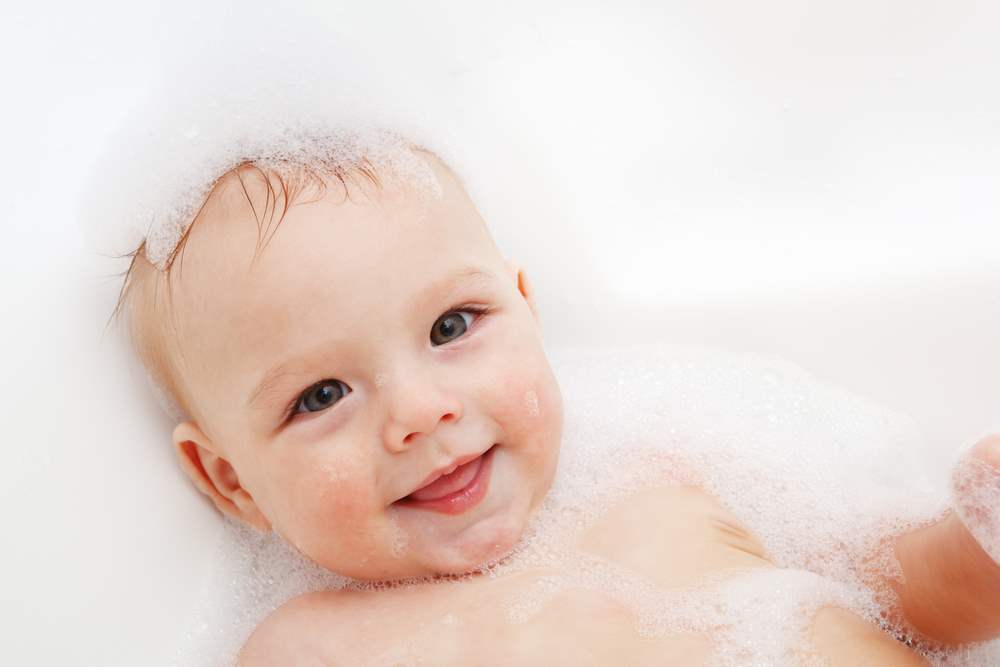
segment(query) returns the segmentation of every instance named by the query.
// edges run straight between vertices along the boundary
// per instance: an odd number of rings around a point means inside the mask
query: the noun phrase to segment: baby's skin
[[[291,205],[277,230],[267,230],[263,250],[254,215],[263,209],[260,172],[246,165],[222,178],[202,208],[170,273],[147,271],[137,299],[169,289],[171,335],[164,342],[179,402],[189,416],[174,429],[173,442],[183,469],[222,512],[262,530],[274,530],[310,560],[344,576],[375,582],[466,573],[512,552],[553,481],[562,431],[562,398],[542,346],[537,303],[523,269],[502,257],[458,178],[435,156],[418,151],[441,185],[441,196],[427,196],[398,183],[351,180],[347,189],[331,178],[326,189]],[[569,585],[555,592],[522,623],[510,618],[509,605],[572,566],[524,567],[504,576],[469,576],[428,584],[316,593],[293,600],[276,611],[253,633],[239,656],[242,665],[432,664],[436,665],[709,664],[714,638],[703,633],[642,637],[632,611],[608,594]],[[653,486],[624,499],[572,538],[571,550],[619,567],[666,592],[710,578],[775,567],[755,536],[713,498],[694,486]],[[1000,635],[1000,569],[951,513],[940,521],[894,542],[905,583],[895,582],[898,622],[929,641],[954,644]],[[864,620],[842,609],[827,606],[812,618],[809,650],[800,657],[823,656],[836,665],[923,665],[920,657]],[[1000,437],[980,442],[974,454],[1000,471]]]
[[[483,576],[376,591],[326,591],[303,596],[282,607],[259,627],[242,651],[240,665],[473,665],[718,665],[713,636],[693,632],[640,637],[634,611],[607,592],[588,586],[561,586],[525,618],[511,618],[511,607],[534,595],[538,585],[572,572],[575,559],[564,566],[530,567],[502,577]],[[692,485],[646,489],[624,499],[579,535],[572,545],[584,558],[588,555],[640,577],[667,594],[703,582],[714,574],[733,575],[752,569],[774,568],[757,539],[713,498]],[[804,665],[809,658],[827,658],[829,665],[925,665],[923,659],[867,622],[845,610],[827,606],[814,616],[807,641],[810,648],[795,655]]]

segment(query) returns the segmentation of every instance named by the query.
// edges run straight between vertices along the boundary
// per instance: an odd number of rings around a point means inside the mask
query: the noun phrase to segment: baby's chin
[[[473,573],[504,558],[515,548],[523,532],[524,522],[509,516],[498,516],[484,520],[463,532],[460,540],[448,542],[412,542],[402,549],[381,559],[382,567],[362,568],[343,573],[352,578],[371,582],[415,579],[445,575],[461,575]]]
[[[434,573],[452,575],[469,573],[500,560],[509,554],[520,540],[524,527],[524,522],[515,520],[507,515],[483,521],[467,531],[459,543],[443,545],[429,553],[434,558],[429,564]]]

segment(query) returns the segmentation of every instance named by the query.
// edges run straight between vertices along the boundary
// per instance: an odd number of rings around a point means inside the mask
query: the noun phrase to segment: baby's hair
[[[229,188],[238,187],[250,209],[258,227],[258,238],[252,262],[263,252],[292,205],[299,203],[303,193],[310,192],[317,199],[325,194],[330,184],[339,183],[343,190],[345,199],[350,199],[355,188],[364,191],[366,185],[381,191],[382,181],[374,165],[366,158],[353,165],[340,165],[319,169],[312,165],[280,161],[247,161],[228,171],[218,178],[161,268],[155,265],[146,254],[146,238],[132,251],[119,256],[119,259],[130,258],[129,267],[120,275],[123,280],[115,307],[107,324],[121,321],[127,312],[128,341],[145,366],[165,408],[176,418],[191,414],[191,406],[180,385],[177,372],[168,355],[164,316],[170,315],[170,278],[176,263],[178,272],[182,271],[184,251],[192,231],[205,214],[209,201]],[[166,295],[160,296],[160,285],[166,285]]]
[[[300,165],[276,167],[272,165],[262,166],[254,162],[248,161],[223,174],[210,189],[212,193],[227,180],[233,178],[238,179],[245,198],[252,211],[258,226],[257,255],[266,245],[265,236],[270,239],[293,204],[308,185],[316,188],[320,197],[326,192],[326,182],[312,166]],[[145,258],[146,241],[144,238],[135,249],[116,258],[131,258],[129,267],[119,275],[124,279],[116,305],[108,323],[118,319],[131,290],[132,279],[138,259]],[[376,188],[381,188],[382,184],[377,172],[366,159],[362,164],[351,168],[337,167],[328,170],[330,177],[337,179],[344,189],[345,197],[351,197],[348,182],[355,175],[363,177]],[[211,195],[201,205],[175,247],[166,258],[163,268],[164,274],[169,274],[176,258],[182,254],[192,229],[200,218]],[[258,212],[244,179],[247,171],[254,172],[265,185],[265,200],[262,210]],[[277,210],[278,188],[281,192],[282,211],[275,223],[274,216]],[[264,227],[264,216],[268,217]],[[275,189],[275,181],[279,187]]]
[[[142,362],[163,406],[172,417],[194,416],[191,403],[181,385],[179,372],[169,352],[171,340],[165,326],[169,322],[176,335],[176,324],[171,306],[172,278],[175,268],[179,277],[182,272],[184,253],[192,231],[205,216],[214,201],[224,199],[224,195],[233,187],[243,196],[257,225],[258,237],[251,264],[260,256],[284,219],[291,206],[321,199],[331,187],[339,182],[345,202],[357,191],[370,198],[383,190],[383,177],[400,179],[416,187],[416,191],[435,196],[440,195],[440,186],[429,167],[413,153],[420,152],[433,157],[452,173],[450,167],[431,150],[412,144],[398,147],[410,154],[408,159],[399,157],[399,153],[376,155],[375,161],[366,156],[356,156],[352,159],[324,161],[268,158],[244,161],[225,172],[215,180],[174,246],[163,258],[150,258],[147,236],[134,249],[117,258],[130,258],[128,268],[120,275],[123,280],[115,307],[107,323],[127,321],[129,343]],[[313,198],[301,201],[309,193]],[[161,296],[161,285],[166,287]]]

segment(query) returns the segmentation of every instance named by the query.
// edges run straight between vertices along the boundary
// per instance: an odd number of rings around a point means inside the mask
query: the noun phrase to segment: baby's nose
[[[391,452],[401,452],[419,444],[423,436],[433,434],[442,423],[458,421],[462,417],[463,411],[461,401],[453,394],[437,387],[425,384],[408,390],[393,392],[384,437],[385,446]]]

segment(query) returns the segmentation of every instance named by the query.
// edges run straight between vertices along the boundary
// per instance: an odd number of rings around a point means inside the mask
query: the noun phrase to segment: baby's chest
[[[398,628],[408,621],[417,625],[397,647],[416,655],[432,649],[438,664],[468,664],[467,659],[475,656],[481,665],[484,652],[496,651],[497,664],[621,664],[622,655],[629,655],[628,664],[662,664],[663,655],[686,656],[672,664],[699,664],[709,648],[705,636],[670,632],[644,638],[639,636],[637,620],[642,610],[635,605],[642,592],[671,591],[699,584],[709,576],[731,570],[772,566],[758,541],[711,496],[693,487],[646,489],[616,503],[580,534],[570,554],[553,554],[550,566],[524,569],[497,579],[482,578],[462,584],[413,591],[414,600],[395,609],[411,609],[400,616]],[[413,615],[412,609],[421,609],[423,614]]]
[[[549,566],[519,568],[498,578],[481,577],[461,582],[425,586],[373,595],[370,605],[362,605],[350,624],[334,623],[330,626],[352,631],[342,636],[331,632],[330,653],[343,660],[346,649],[352,664],[421,664],[433,655],[433,665],[518,665],[664,664],[664,656],[672,656],[667,664],[704,665],[710,648],[707,636],[697,633],[661,633],[647,638],[639,635],[637,620],[640,610],[620,593],[632,583],[665,592],[699,584],[707,576],[727,570],[771,566],[760,546],[750,533],[710,496],[691,486],[644,490],[615,504],[579,534],[568,554],[555,554]]]
[[[669,590],[696,584],[707,575],[728,570],[773,566],[758,539],[711,495],[693,486],[676,486],[643,490],[619,502],[584,531],[576,545],[581,551],[625,568],[662,589]]]
[[[638,629],[636,609],[601,587],[579,586],[574,578],[566,578],[562,569],[531,568],[493,580],[484,580],[405,593],[380,606],[371,633],[355,627],[354,637],[365,636],[365,650],[358,652],[348,636],[331,643],[331,664],[464,666],[468,665],[540,667],[599,665],[654,665],[703,666],[710,655],[711,641],[704,633],[681,632],[642,636]]]

